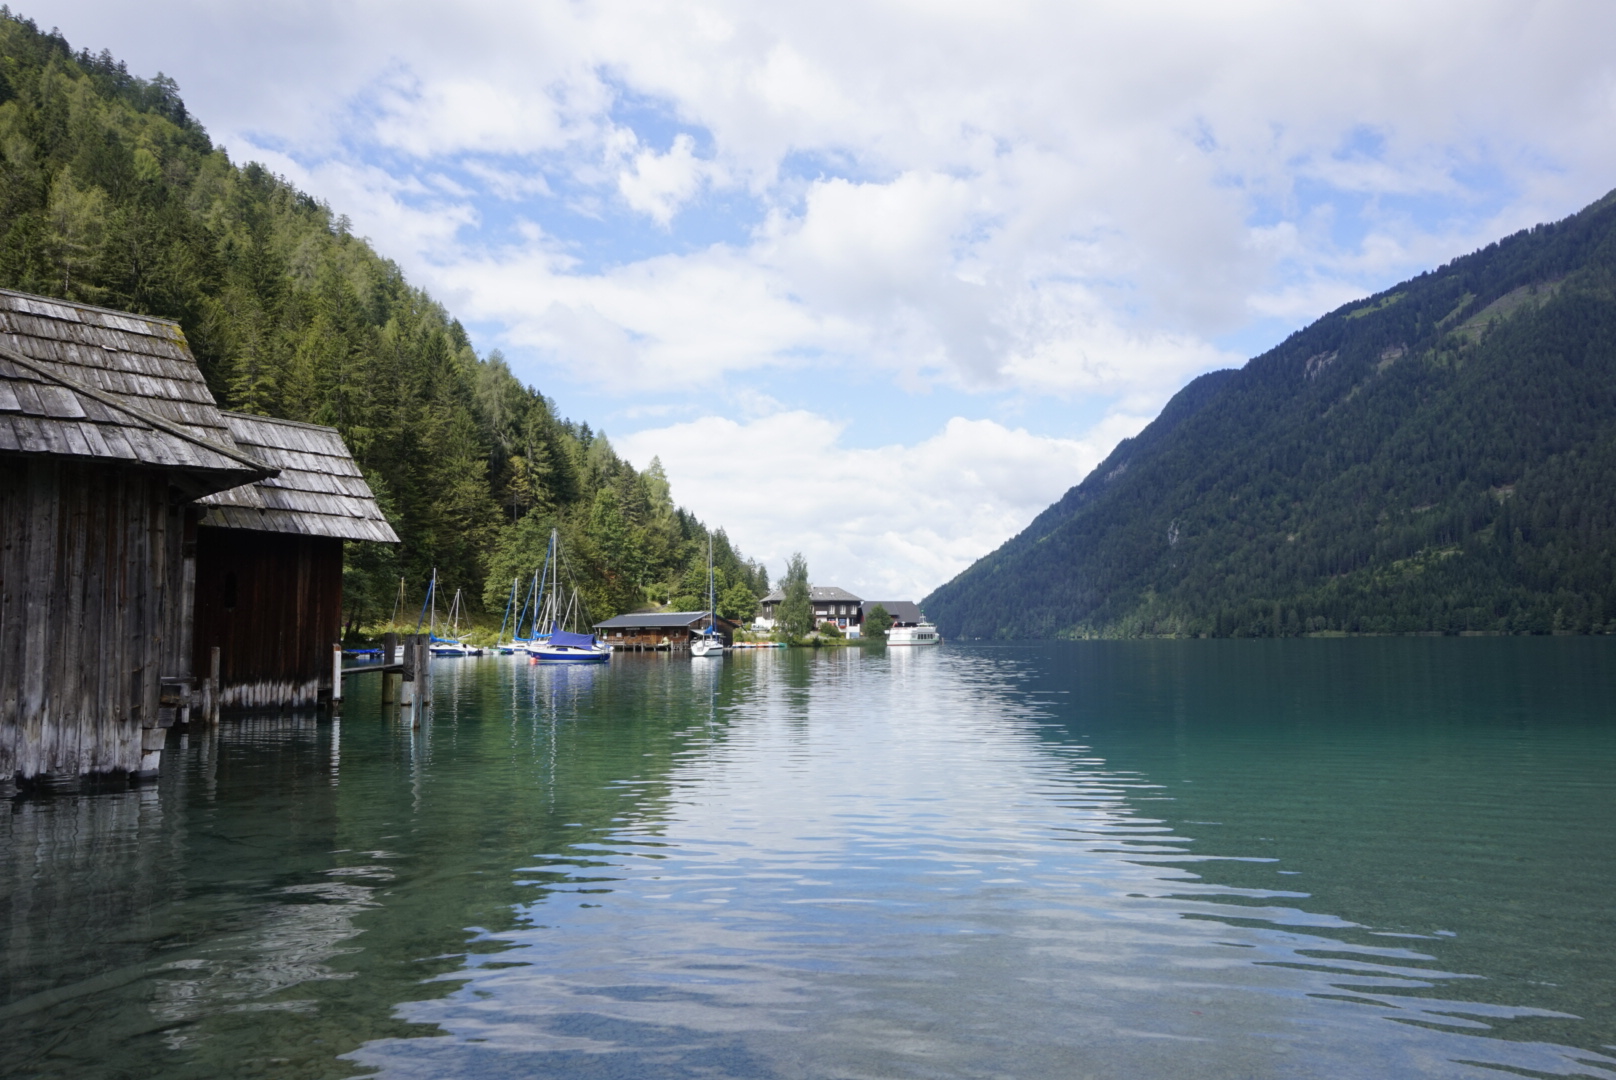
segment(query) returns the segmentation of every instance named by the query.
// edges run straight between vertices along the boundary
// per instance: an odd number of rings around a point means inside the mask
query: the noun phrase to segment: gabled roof
[[[849,592],[838,587],[816,587],[810,586],[810,600],[814,602],[835,602],[860,603],[860,598]]]
[[[201,525],[396,543],[398,538],[381,511],[360,470],[335,428],[226,411],[222,415],[236,443],[245,451],[280,470],[278,476],[208,496],[199,502],[208,508]]]
[[[663,612],[641,613],[622,615],[594,624],[594,629],[687,629],[707,620],[709,614],[704,611],[691,612]],[[734,625],[721,617],[717,621],[722,624]]]
[[[237,448],[176,322],[0,289],[0,452],[48,455],[162,468],[174,472],[181,487],[194,496],[274,475],[274,471]]]
[[[809,590],[811,602],[860,603],[860,598],[839,587],[824,587],[810,586]],[[778,587],[770,591],[762,600],[761,603],[775,603],[782,602],[784,598],[784,589]]]
[[[867,601],[862,602],[862,617],[867,618],[871,609],[879,602],[894,620],[894,625],[905,626],[918,625],[925,617],[916,603],[908,601]]]

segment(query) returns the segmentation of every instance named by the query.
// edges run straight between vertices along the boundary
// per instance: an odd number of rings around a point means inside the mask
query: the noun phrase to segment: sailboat
[[[541,631],[541,607],[551,576],[554,560],[554,550],[557,545],[553,529],[552,537],[547,549],[545,561],[540,569],[535,570],[528,593],[518,614],[513,633],[512,647],[515,652],[531,655],[534,646],[541,644],[548,638],[548,633]],[[532,616],[527,635],[521,633],[530,611]]]
[[[527,621],[529,612],[533,611],[536,621],[537,605],[536,598],[540,573],[535,571],[530,587],[517,614],[512,633],[511,652],[526,655],[533,636],[532,631],[524,636],[522,628]]]
[[[562,561],[557,532],[553,528],[546,560],[546,578],[550,585],[548,592],[540,591],[538,611],[534,623],[535,636],[528,641],[527,649],[534,662],[555,663],[604,663],[610,656],[610,646],[597,640],[593,634],[577,632],[584,618],[584,605],[575,584],[569,591],[564,591],[561,582]],[[543,626],[549,631],[541,636],[536,632]]]
[[[448,641],[459,645],[465,650],[463,655],[472,656],[483,656],[483,648],[465,642],[461,632],[460,625],[461,618],[465,613],[463,589],[457,588],[451,604],[449,618],[450,628]]]
[[[504,636],[506,628],[510,621],[510,617],[515,604],[516,591],[519,583],[519,577],[513,577],[511,591],[502,620],[502,624],[494,646],[496,653],[503,655],[510,655],[515,651],[514,644],[506,645]]]
[[[434,656],[461,656],[470,655],[465,643],[455,637],[438,637],[438,567],[432,567],[430,581],[427,585],[427,599],[420,607],[420,618],[415,620],[415,631],[419,635],[421,622],[427,622],[428,651]],[[457,591],[454,595],[454,604],[448,607],[458,619],[462,594]],[[432,616],[428,622],[428,612]]]
[[[703,657],[711,655],[722,656],[725,646],[723,637],[718,631],[716,624],[716,610],[714,600],[714,578],[711,536],[709,539],[709,586],[708,625],[699,635],[696,641],[692,643],[690,651],[693,657]]]

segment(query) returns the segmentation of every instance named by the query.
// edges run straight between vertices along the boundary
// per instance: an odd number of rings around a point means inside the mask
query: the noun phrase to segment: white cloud
[[[867,449],[842,446],[843,425],[808,412],[789,410],[742,423],[715,415],[616,439],[617,450],[641,468],[658,455],[670,477],[675,498],[705,520],[723,527],[744,553],[763,560],[775,577],[792,551],[803,551],[816,584],[836,584],[869,598],[918,599],[1003,542],[1090,471],[1121,438],[1138,432],[1144,416],[1110,416],[1081,440],[1044,437],[986,420],[951,419],[936,435],[916,444]]]
[[[650,217],[660,225],[667,226],[678,209],[698,192],[710,170],[708,164],[696,158],[694,140],[688,133],[680,133],[666,153],[660,154],[649,148],[640,149],[633,157],[632,166],[621,171],[618,176],[618,189],[632,208]]]
[[[760,6],[735,0],[641,0],[609,5],[493,0],[460,4],[350,0],[236,16],[203,0],[159,0],[136,14],[104,0],[58,0],[68,33],[115,45],[138,65],[178,73],[194,108],[239,149],[293,148],[308,183],[334,202],[365,192],[346,175],[385,151],[390,171],[428,175],[454,164],[493,200],[543,199],[537,214],[581,210],[610,224],[610,201],[669,232],[669,247],[582,270],[547,251],[505,250],[469,229],[464,201],[392,200],[376,242],[431,287],[475,299],[482,321],[512,326],[511,343],[537,342],[564,363],[611,340],[622,389],[682,358],[706,355],[692,374],[710,379],[825,355],[886,367],[909,389],[933,383],[1024,392],[1155,394],[1210,355],[1206,341],[1260,316],[1305,318],[1302,297],[1358,293],[1599,194],[1616,172],[1616,63],[1602,43],[1616,36],[1616,10],[1607,5],[1474,0],[1116,4],[920,5],[892,2]],[[743,193],[761,208],[766,225],[720,249],[679,243],[679,218],[708,195]],[[687,133],[653,138],[615,110],[626,101],[710,138],[710,154]],[[1434,223],[1387,200],[1418,198],[1462,210]],[[713,290],[729,274],[761,283]],[[208,36],[209,49],[181,47],[189,33]],[[486,291],[480,283],[497,273],[510,286]],[[1287,227],[1294,243],[1268,242]]]

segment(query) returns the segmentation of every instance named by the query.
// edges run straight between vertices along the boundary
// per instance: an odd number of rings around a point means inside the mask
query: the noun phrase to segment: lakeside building
[[[283,489],[328,506],[332,479],[353,464],[341,447],[342,466],[321,465],[299,448],[266,461],[268,435],[240,446],[234,431],[264,426],[258,418],[233,419],[218,409],[177,322],[0,289],[0,792],[21,782],[70,783],[92,773],[156,774],[169,729],[198,705],[196,656],[210,656],[211,644],[195,637],[198,607],[211,614],[215,601],[198,594],[198,547],[211,547],[217,533],[243,526],[204,520],[216,508],[258,499],[264,513],[279,508],[266,483],[288,473]],[[335,627],[324,610],[341,611],[340,539],[334,578],[298,554],[300,539],[314,528],[310,504],[264,531],[274,570],[253,570],[265,591],[321,599],[322,615],[294,602],[264,609],[255,648],[285,637],[320,640],[326,661],[314,677],[330,691]],[[204,563],[204,577],[226,591],[229,553]],[[301,691],[264,695],[258,704],[279,707],[302,703]],[[383,539],[372,499],[365,539]],[[249,493],[202,502],[243,486]],[[335,515],[353,517],[352,504]],[[242,566],[235,567],[239,599]]]
[[[924,621],[924,616],[916,603],[909,601],[886,601],[864,600],[839,587],[810,587],[810,601],[813,607],[815,626],[830,621],[849,636],[858,637],[871,610],[878,604],[884,607],[896,626],[913,627]],[[784,599],[784,589],[776,588],[760,601],[761,613],[754,621],[754,630],[771,631],[776,627],[778,607]]]
[[[916,626],[925,619],[917,603],[906,601],[879,601],[867,600],[862,602],[861,621],[868,618],[870,611],[878,604],[883,607],[892,619],[892,626],[911,627]]]
[[[225,411],[222,415],[238,447],[279,471],[278,475],[200,499],[205,513],[198,526],[193,671],[209,672],[212,647],[220,648],[220,703],[227,707],[309,707],[331,692],[333,673],[332,647],[341,637],[343,548],[345,540],[399,543],[338,431],[329,427]]]
[[[692,612],[646,612],[621,615],[593,624],[596,634],[614,649],[631,650],[683,650],[688,648],[708,623],[709,615],[706,611]],[[737,624],[719,616],[714,623],[726,646],[731,646]]]
[[[244,454],[235,444],[176,322],[0,290],[0,676],[0,785],[48,777],[69,780],[96,772],[156,773],[167,731],[189,706],[192,596],[199,497],[275,475],[275,469]]]
[[[809,586],[809,597],[813,610],[813,620],[815,627],[829,621],[845,632],[851,628],[856,631],[862,622],[861,599],[846,590],[833,586],[829,587]],[[776,624],[778,606],[784,599],[784,590],[776,587],[760,601],[761,614],[755,624],[759,629],[772,630]]]

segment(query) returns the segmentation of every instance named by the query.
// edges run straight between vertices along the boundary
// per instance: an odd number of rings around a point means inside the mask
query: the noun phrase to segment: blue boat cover
[[[592,648],[595,644],[595,639],[593,635],[585,635],[568,632],[556,628],[552,630],[547,643],[551,646],[569,646],[579,648]]]

